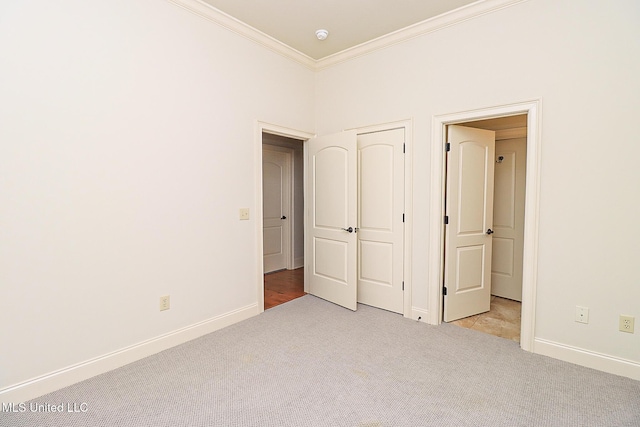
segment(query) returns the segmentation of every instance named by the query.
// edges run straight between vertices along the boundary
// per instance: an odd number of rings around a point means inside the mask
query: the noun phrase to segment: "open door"
[[[308,289],[311,294],[353,310],[357,309],[357,273],[356,269],[357,241],[356,235],[357,207],[357,139],[355,130],[311,139],[308,143],[309,172],[308,177],[308,191],[309,201],[305,200],[309,210],[306,233],[308,246],[304,256],[308,261]]]
[[[449,149],[447,156],[446,218],[445,237],[444,298],[444,321],[448,322],[490,310],[492,252],[495,132],[461,126],[449,125],[448,130]]]

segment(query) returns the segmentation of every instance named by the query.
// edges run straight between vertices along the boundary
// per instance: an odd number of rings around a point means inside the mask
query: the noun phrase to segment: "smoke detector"
[[[323,40],[325,40],[328,36],[329,32],[327,30],[323,29],[320,29],[315,32],[317,38],[322,41]]]

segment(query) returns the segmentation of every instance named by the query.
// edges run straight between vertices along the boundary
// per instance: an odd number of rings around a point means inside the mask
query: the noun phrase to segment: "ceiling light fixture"
[[[327,30],[323,29],[320,29],[315,32],[317,38],[322,41],[323,40],[325,40],[328,36],[329,32]]]

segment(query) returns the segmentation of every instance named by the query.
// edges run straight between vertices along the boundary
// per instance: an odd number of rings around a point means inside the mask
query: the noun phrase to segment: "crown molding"
[[[237,34],[261,45],[266,48],[295,61],[312,70],[316,68],[317,61],[268,35],[221,11],[208,4],[198,0],[166,0],[174,4],[221,26]]]
[[[292,60],[312,70],[320,70],[396,44],[454,25],[476,17],[497,11],[529,0],[481,0],[385,35],[320,59],[316,60],[231,16],[200,0],[167,0],[167,1],[217,24],[266,48]]]
[[[529,0],[478,0],[478,1],[396,31],[328,56],[316,61],[316,70],[320,70],[357,57],[398,44],[417,37],[451,26],[461,23],[467,20],[503,9]]]

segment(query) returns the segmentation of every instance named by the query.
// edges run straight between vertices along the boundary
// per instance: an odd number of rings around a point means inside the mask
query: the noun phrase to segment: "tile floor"
[[[490,311],[451,322],[452,324],[471,329],[480,331],[518,342],[520,341],[521,303],[519,302],[494,296],[491,296],[491,302]]]

